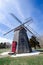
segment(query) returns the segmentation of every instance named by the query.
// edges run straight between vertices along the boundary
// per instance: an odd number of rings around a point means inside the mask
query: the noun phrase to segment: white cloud
[[[1,9],[5,7],[6,3],[5,4],[5,0],[0,0],[0,7]]]
[[[8,21],[5,15],[6,14],[0,13],[0,23],[4,24],[5,25],[10,28],[13,28],[14,27],[13,24],[10,24],[12,23]]]
[[[10,40],[6,38],[0,37],[0,42],[8,42],[12,43],[12,40]]]
[[[17,11],[22,18],[25,18],[21,10],[21,9],[20,5],[19,0],[0,0],[0,8],[3,9],[9,4],[9,5],[13,5],[14,3],[14,9],[15,7]]]
[[[22,18],[25,18],[22,12],[20,7],[19,2],[16,1],[15,3],[15,7],[17,10],[19,14]]]
[[[2,0],[0,0],[0,8],[2,8],[3,4]]]
[[[18,0],[11,0],[13,1],[9,0],[0,0],[0,5],[1,9],[4,9],[8,4],[7,3],[9,3],[11,5],[15,4],[14,5],[14,9],[15,7],[20,16],[24,19],[24,16],[22,12],[21,11],[21,10]],[[0,23],[4,24],[5,25],[10,28],[13,28],[14,26],[15,25],[10,23],[12,22],[9,22],[6,18],[5,14],[1,13],[0,14]],[[7,14],[7,11],[6,12]]]
[[[5,17],[5,15],[4,14],[0,12],[0,20],[4,19]]]
[[[6,32],[0,29],[0,33],[2,33],[2,34]]]
[[[16,10],[19,15],[20,16],[24,19],[25,18],[21,10],[21,9],[20,5],[19,0],[14,0],[10,1],[10,4],[15,7],[13,8],[16,9]]]
[[[6,7],[7,3],[11,1],[9,0],[0,0],[0,8]]]

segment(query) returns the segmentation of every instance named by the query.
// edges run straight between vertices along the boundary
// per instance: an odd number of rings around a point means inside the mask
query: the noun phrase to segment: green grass
[[[43,65],[43,55],[37,55],[39,56],[34,56],[26,57],[14,58],[7,57],[5,58],[0,58],[0,65]]]
[[[1,58],[0,59],[0,65],[43,65],[43,54],[39,54],[41,55],[35,56],[26,57],[14,58],[9,57]],[[0,53],[7,51],[9,51],[10,50],[11,52],[11,49],[0,49]],[[40,50],[42,50],[41,48]]]
[[[11,48],[7,48],[5,49],[0,49],[0,53],[7,52],[7,51],[11,51]]]

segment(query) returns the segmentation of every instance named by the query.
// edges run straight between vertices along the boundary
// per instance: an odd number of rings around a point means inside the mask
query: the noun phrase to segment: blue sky
[[[17,23],[19,22],[15,20],[10,14],[10,13],[14,13],[22,22],[22,23],[26,21],[24,20],[30,17],[32,17],[33,21],[31,25],[30,23],[30,25],[35,31],[41,35],[43,35],[43,0],[0,0],[0,37],[2,38],[6,38],[12,40],[13,38],[13,34],[15,33],[12,32],[5,36],[3,36],[4,33],[12,29],[13,28],[17,27],[17,26],[21,24]]]

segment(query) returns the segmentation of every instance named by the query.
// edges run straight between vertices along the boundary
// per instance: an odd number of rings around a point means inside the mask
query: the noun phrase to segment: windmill
[[[33,32],[29,30],[25,25],[27,23],[31,21],[32,19],[31,18],[27,21],[23,23],[12,13],[9,14],[14,17],[20,24],[21,25],[17,27],[15,28],[14,28],[3,35],[5,35],[9,33],[14,30],[14,37],[13,41],[16,41],[17,45],[16,49],[16,53],[25,53],[32,52],[32,49],[29,42],[27,34],[27,29],[32,35],[36,36],[32,33]],[[14,48],[14,45],[13,46]]]
[[[29,24],[28,25],[26,24],[26,26],[25,25],[23,25],[27,29],[28,32],[30,32],[32,35],[30,39],[32,39],[32,41],[33,43],[29,43],[32,44],[36,50],[36,45],[38,48],[41,48],[39,43],[39,37],[40,35],[35,30],[33,30],[34,29],[29,26]],[[21,24],[23,23],[13,13],[11,13],[11,16],[13,16]],[[33,21],[33,19],[31,17],[27,19],[27,21]],[[34,39],[31,38],[33,37]],[[28,22],[31,23],[31,22]],[[33,45],[33,44],[35,44]],[[28,26],[28,27],[27,26]],[[34,39],[35,39],[35,40]],[[30,42],[30,41],[29,41]],[[34,42],[33,41],[34,41]],[[35,46],[34,46],[35,45]],[[31,47],[32,47],[32,46]]]

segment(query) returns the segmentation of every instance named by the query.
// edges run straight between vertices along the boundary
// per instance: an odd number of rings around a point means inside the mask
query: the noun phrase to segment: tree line
[[[10,48],[11,46],[11,44],[7,42],[3,42],[5,43],[1,42],[0,45],[0,49],[5,48]],[[8,44],[7,45],[7,43],[8,43]]]

